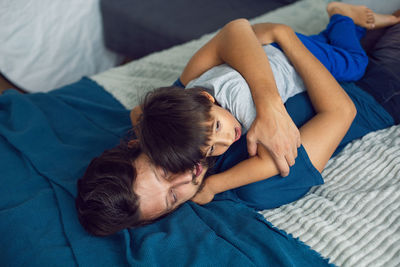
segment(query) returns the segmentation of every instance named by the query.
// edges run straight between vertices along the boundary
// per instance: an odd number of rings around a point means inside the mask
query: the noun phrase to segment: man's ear
[[[205,96],[213,103],[215,103],[215,100],[213,96],[207,92],[205,91],[200,92]]]

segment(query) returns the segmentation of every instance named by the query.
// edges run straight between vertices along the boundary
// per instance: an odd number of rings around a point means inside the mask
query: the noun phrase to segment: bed
[[[331,160],[322,174],[326,184],[312,188],[308,194],[296,202],[274,209],[257,212],[243,205],[227,201],[215,201],[205,206],[187,203],[175,213],[154,224],[138,229],[125,230],[106,238],[93,237],[86,233],[78,223],[74,206],[76,191],[76,181],[83,173],[90,160],[104,150],[117,144],[129,130],[129,109],[136,105],[142,96],[153,88],[173,83],[194,51],[210,38],[211,34],[165,51],[155,53],[123,66],[115,68],[48,93],[24,95],[9,91],[0,97],[0,169],[0,234],[2,238],[0,261],[3,266],[327,266],[399,266],[400,260],[400,125],[371,133],[345,147],[340,154]],[[297,31],[307,34],[317,33],[328,21],[325,11],[326,0],[303,0],[256,18],[251,22],[270,21],[286,23]]]

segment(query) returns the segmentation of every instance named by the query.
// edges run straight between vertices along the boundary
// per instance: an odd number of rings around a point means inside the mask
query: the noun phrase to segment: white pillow
[[[99,0],[0,0],[0,71],[13,83],[29,92],[45,92],[76,81],[83,76],[91,75],[108,69],[121,62],[121,57],[106,49],[103,42],[103,36],[99,4]]]

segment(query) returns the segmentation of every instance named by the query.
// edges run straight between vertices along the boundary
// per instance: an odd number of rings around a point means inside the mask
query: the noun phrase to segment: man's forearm
[[[268,103],[275,102],[282,103],[271,68],[268,57],[265,52],[258,37],[253,29],[252,25],[246,21],[244,21],[233,29],[234,32],[227,31],[222,38],[227,38],[222,43],[225,44],[218,49],[219,53],[222,60],[238,71],[244,77],[250,88],[256,108],[257,114],[261,115],[264,111],[263,107]],[[274,34],[272,30],[265,30],[265,36],[269,36],[273,42],[272,34]]]
[[[194,55],[188,63],[181,76],[181,81],[185,84],[197,77],[207,70],[219,64],[226,63],[239,72],[244,78],[248,84],[254,101],[257,115],[253,123],[248,132],[247,138],[248,142],[248,150],[251,157],[256,154],[257,143],[263,144],[270,152],[281,174],[284,176],[289,173],[289,166],[293,165],[297,154],[296,148],[300,145],[300,137],[299,132],[287,112],[280,97],[269,61],[269,60],[260,42],[270,43],[275,41],[276,34],[280,34],[279,29],[283,26],[278,24],[265,23],[260,27],[253,28],[247,20],[243,19],[239,19],[229,23]],[[262,33],[262,40],[257,39],[260,33]]]
[[[257,111],[262,114],[263,110],[258,108],[265,106],[267,102],[277,102],[281,101],[267,55],[261,45],[261,41],[250,23],[244,19],[238,19],[227,24],[206,44],[195,53],[186,66],[181,76],[181,80],[185,85],[194,78],[196,78],[209,69],[219,64],[226,63],[239,72],[243,76],[250,87]],[[273,43],[272,32],[268,27],[258,28],[257,32],[262,34],[263,42],[267,42],[269,37]],[[262,24],[265,25],[271,25],[270,28],[276,27],[276,24]]]

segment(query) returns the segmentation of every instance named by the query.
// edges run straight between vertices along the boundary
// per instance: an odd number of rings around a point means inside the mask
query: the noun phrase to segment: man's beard
[[[202,164],[203,168],[207,168],[207,169],[206,173],[205,173],[200,185],[198,187],[195,195],[199,192],[204,188],[206,178],[211,175],[213,174],[213,170],[212,170],[216,160],[215,161],[215,157],[208,157],[204,159],[200,164]],[[197,185],[199,184],[199,181],[195,181],[197,180],[195,179],[200,177],[199,175],[197,178],[195,173],[192,173],[192,184]]]

